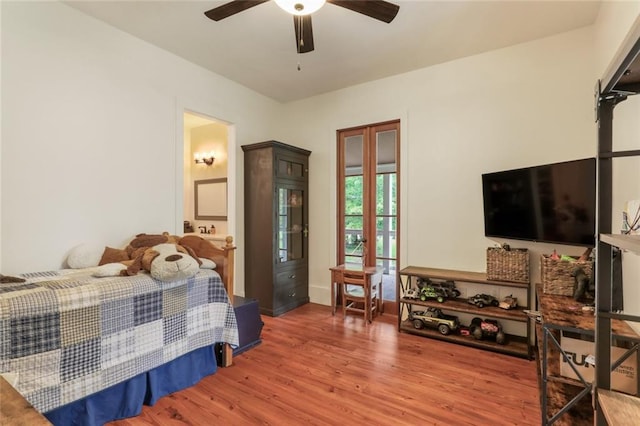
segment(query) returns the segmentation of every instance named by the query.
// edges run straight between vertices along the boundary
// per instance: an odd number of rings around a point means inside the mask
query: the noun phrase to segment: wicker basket
[[[546,255],[541,255],[541,279],[544,293],[549,294],[568,296],[573,296],[575,288],[575,277],[571,274],[580,266],[588,276],[592,278],[593,270],[593,260],[580,261],[574,256],[575,261],[561,260],[555,260]]]
[[[491,280],[516,282],[525,283],[529,283],[529,253],[527,249],[507,249],[500,247],[491,247],[487,249],[487,279]]]

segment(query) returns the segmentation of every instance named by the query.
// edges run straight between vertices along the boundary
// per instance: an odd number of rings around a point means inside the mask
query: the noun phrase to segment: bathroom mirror
[[[210,179],[194,181],[195,217],[196,220],[227,220],[227,178],[219,178],[217,179]]]

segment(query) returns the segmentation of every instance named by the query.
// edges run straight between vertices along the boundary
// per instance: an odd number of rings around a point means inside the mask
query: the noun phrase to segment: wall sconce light
[[[212,152],[204,153],[195,153],[194,155],[194,159],[196,164],[200,164],[203,163],[209,166],[213,164],[215,159],[213,151]]]

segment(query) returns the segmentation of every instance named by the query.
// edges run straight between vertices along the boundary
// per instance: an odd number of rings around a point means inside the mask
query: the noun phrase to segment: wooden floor
[[[263,343],[234,358],[234,365],[204,379],[196,386],[162,398],[154,407],[145,407],[140,416],[110,424],[120,426],[143,425],[303,425],[539,425],[541,421],[535,362],[408,334],[398,333],[395,316],[387,315],[376,318],[372,324],[365,324],[362,317],[349,314],[345,320],[340,312],[333,317],[328,306],[308,304],[277,318],[264,317]]]

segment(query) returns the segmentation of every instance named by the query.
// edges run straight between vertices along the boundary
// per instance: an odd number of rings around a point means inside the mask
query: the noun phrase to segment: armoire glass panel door
[[[303,259],[307,255],[304,251],[304,240],[307,230],[304,211],[305,207],[304,190],[283,185],[278,185],[277,190],[278,205],[277,212],[278,230],[277,235],[278,259],[279,263],[292,262]]]

